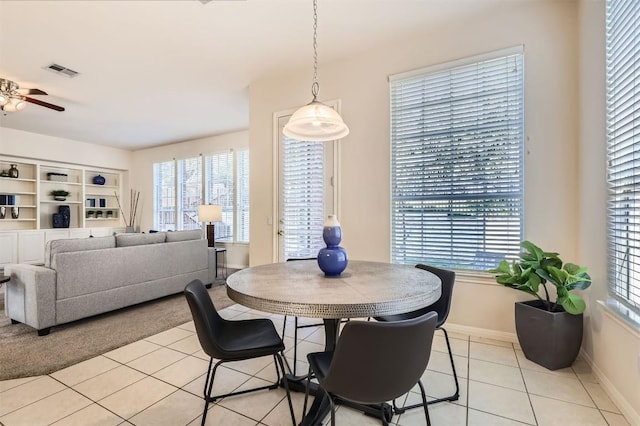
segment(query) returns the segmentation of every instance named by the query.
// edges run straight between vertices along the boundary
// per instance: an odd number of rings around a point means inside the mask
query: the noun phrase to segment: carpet
[[[184,295],[180,293],[96,316],[53,327],[48,336],[38,336],[36,330],[23,324],[11,324],[10,319],[4,315],[4,293],[0,290],[0,380],[48,374],[122,346],[169,329],[192,320],[191,314]],[[235,303],[227,297],[224,280],[216,280],[209,292],[217,309],[222,309]]]

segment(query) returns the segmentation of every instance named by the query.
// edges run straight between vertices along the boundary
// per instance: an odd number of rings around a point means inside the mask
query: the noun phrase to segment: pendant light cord
[[[311,90],[314,102],[315,101],[319,92],[319,85],[317,77],[318,64],[317,45],[317,0],[313,0],[313,18],[314,22],[313,29],[313,39],[314,61],[314,68],[312,89]]]

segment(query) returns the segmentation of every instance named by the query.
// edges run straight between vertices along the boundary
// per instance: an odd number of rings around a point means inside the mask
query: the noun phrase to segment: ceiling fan
[[[0,78],[0,109],[5,112],[12,112],[19,111],[25,108],[27,102],[62,112],[66,109],[60,106],[48,103],[25,95],[47,95],[47,93],[39,89],[20,89],[18,84],[10,80]]]

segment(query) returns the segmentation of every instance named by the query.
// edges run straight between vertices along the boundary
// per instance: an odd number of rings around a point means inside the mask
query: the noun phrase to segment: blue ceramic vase
[[[328,247],[320,249],[317,259],[320,269],[324,272],[327,277],[339,276],[346,268],[348,263],[347,253],[344,248],[339,246],[342,236],[341,227],[335,215],[329,215],[323,227],[323,238]]]
[[[93,184],[100,185],[104,185],[106,181],[105,177],[101,176],[102,175],[98,175],[93,177]]]

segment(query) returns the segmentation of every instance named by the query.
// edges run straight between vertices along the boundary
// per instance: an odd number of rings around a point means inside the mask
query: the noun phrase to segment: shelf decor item
[[[348,259],[346,250],[339,245],[342,235],[341,226],[335,215],[329,215],[323,226],[323,239],[327,246],[326,248],[322,248],[318,253],[317,261],[320,268],[325,274],[325,276],[330,277],[339,276],[346,268],[348,264]]]
[[[98,175],[93,177],[93,184],[98,185],[105,185],[106,180],[105,177],[101,176],[102,175]]]
[[[583,333],[583,313],[586,307],[585,302],[581,296],[570,291],[575,290],[584,290],[590,286],[591,280],[586,268],[570,263],[563,263],[558,254],[544,251],[530,241],[524,241],[520,244],[524,251],[519,254],[520,259],[510,262],[506,260],[501,261],[497,268],[487,271],[496,275],[496,282],[501,285],[528,293],[537,299],[515,303],[515,319],[517,336],[521,347],[526,358],[550,370],[555,370],[571,366],[577,356],[581,346]],[[548,282],[555,287],[556,298],[553,302],[547,287]],[[544,297],[539,296],[539,291],[544,291]]]
[[[132,189],[130,191],[130,204],[129,215],[127,219],[122,208],[118,194],[114,190],[114,193],[121,215],[126,227],[126,232],[134,232],[135,228],[135,223],[137,212],[140,195],[140,191]]]
[[[0,219],[4,219],[6,216],[6,207],[4,206],[0,206]]]
[[[52,172],[48,172],[47,175],[47,180],[51,181],[66,182],[67,182],[68,178],[68,175],[63,173]]]
[[[60,205],[58,208],[58,213],[53,214],[53,228],[70,228],[70,206],[66,205]]]
[[[11,214],[13,219],[18,219],[19,217],[19,208],[17,206],[13,206],[11,210]]]
[[[66,199],[71,193],[65,190],[54,190],[49,193],[51,194],[56,201],[65,201]]]
[[[9,174],[11,178],[18,178],[19,176],[19,171],[16,164],[12,164],[10,165]]]
[[[104,208],[106,207],[106,199],[104,198],[100,198],[99,201],[99,207]]]

